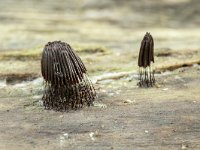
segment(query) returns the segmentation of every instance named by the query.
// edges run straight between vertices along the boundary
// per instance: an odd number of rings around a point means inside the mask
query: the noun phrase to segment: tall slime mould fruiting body
[[[86,73],[87,71],[85,66],[79,57],[74,51],[69,44],[59,41],[50,42],[45,45],[42,55],[41,66],[41,70],[45,83],[45,89],[42,100],[44,105],[46,109],[53,109],[59,111],[64,111],[72,109],[76,109],[82,107],[86,105],[90,106],[96,97],[96,93],[94,88]]]
[[[153,38],[150,33],[147,32],[144,37],[141,43],[141,45],[139,55],[138,61],[139,71],[139,80],[140,80],[138,84],[141,87],[153,87],[155,84],[154,71],[152,67],[152,63],[154,63],[154,42]]]

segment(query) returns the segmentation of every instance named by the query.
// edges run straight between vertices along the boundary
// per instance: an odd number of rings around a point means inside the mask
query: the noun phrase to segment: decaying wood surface
[[[151,149],[155,150],[182,149],[192,149],[196,150],[200,149],[200,118],[200,96],[199,92],[200,86],[200,72],[199,61],[196,61],[200,52],[195,52],[190,54],[191,61],[185,59],[183,64],[180,59],[186,58],[183,54],[178,56],[173,53],[166,57],[156,57],[157,61],[164,69],[165,63],[165,59],[172,59],[174,63],[170,63],[163,71],[169,70],[165,73],[160,73],[156,75],[157,84],[155,88],[146,89],[144,88],[138,88],[137,84],[138,80],[137,66],[129,71],[120,70],[116,73],[112,73],[93,75],[92,78],[98,93],[98,97],[93,107],[86,107],[81,110],[64,113],[46,110],[42,107],[40,102],[42,95],[43,88],[41,81],[37,79],[27,83],[22,81],[29,79],[27,75],[25,79],[22,74],[18,77],[17,70],[12,70],[12,73],[16,71],[16,74],[11,74],[7,77],[7,85],[0,82],[0,111],[0,149],[53,149],[134,149]],[[97,54],[87,54],[80,56],[85,60],[93,57]],[[122,61],[125,56],[121,55],[122,60],[113,61],[120,66],[126,66],[122,63],[128,63]],[[111,60],[113,55],[109,54],[98,57],[105,57]],[[136,62],[135,56],[130,56],[129,61],[132,59]],[[86,60],[86,66],[89,65],[90,72],[90,64]],[[107,62],[101,61],[103,67]],[[94,67],[97,62],[93,62]],[[37,69],[33,72],[37,73]]]
[[[200,98],[199,92],[200,84],[200,80],[199,76],[200,70],[200,66],[180,68],[167,75],[157,77],[158,87],[149,89],[139,88],[136,85],[138,81],[134,79],[131,82],[125,78],[116,80],[101,81],[96,87],[99,87],[98,94],[98,98],[94,106],[77,111],[71,111],[67,113],[62,113],[43,109],[38,102],[41,98],[41,90],[35,82],[20,87],[20,83],[18,86],[1,87],[0,92],[0,121],[0,149],[52,149],[131,149],[151,149],[155,150],[182,149],[191,149],[196,150],[200,149]]]

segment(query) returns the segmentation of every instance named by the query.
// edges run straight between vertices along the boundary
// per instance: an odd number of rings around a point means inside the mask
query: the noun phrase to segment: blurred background
[[[118,0],[0,0],[0,50],[17,50],[33,48],[42,46],[49,41],[58,40],[62,40],[71,44],[90,45],[101,45],[115,51],[129,51],[138,50],[142,39],[146,31],[151,32],[155,40],[156,48],[190,49],[194,49],[199,48],[200,32],[200,4],[199,0]]]

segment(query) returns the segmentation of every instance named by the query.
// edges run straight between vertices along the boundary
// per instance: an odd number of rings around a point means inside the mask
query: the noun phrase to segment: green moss
[[[43,49],[42,47],[38,47],[38,48],[22,50],[6,51],[4,51],[0,52],[0,60],[13,60],[11,59],[18,60],[31,60],[29,59],[35,60],[39,60],[41,57],[42,49]],[[94,54],[98,53],[105,54],[109,54],[110,52],[109,50],[103,47],[99,46],[94,46],[96,45],[91,46],[75,45],[74,48],[77,53],[90,54]]]
[[[97,53],[106,54],[110,54],[111,51],[104,47],[96,45],[74,45],[74,48],[76,52],[81,53],[85,53],[92,54]]]
[[[41,48],[36,48],[34,49],[22,50],[6,51],[2,51],[0,54],[0,60],[12,60],[10,59],[18,60],[35,59],[33,60],[37,59],[40,59],[41,53],[41,51],[42,53]]]

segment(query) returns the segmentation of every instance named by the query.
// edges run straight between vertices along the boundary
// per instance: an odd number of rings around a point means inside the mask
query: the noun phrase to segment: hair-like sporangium
[[[147,32],[144,37],[141,43],[139,54],[138,60],[139,72],[139,80],[140,80],[138,84],[141,87],[153,87],[155,84],[154,72],[152,67],[152,63],[154,63],[154,42],[153,38],[150,33]]]
[[[95,100],[96,94],[95,90],[91,82],[88,77],[86,68],[78,55],[74,51],[69,44],[59,41],[53,41],[55,42],[50,42],[45,45],[42,55],[41,64],[41,70],[45,83],[45,88],[42,100],[44,105],[46,109],[53,109],[59,111],[64,111],[72,109],[77,109],[85,105],[90,106],[93,102]]]

